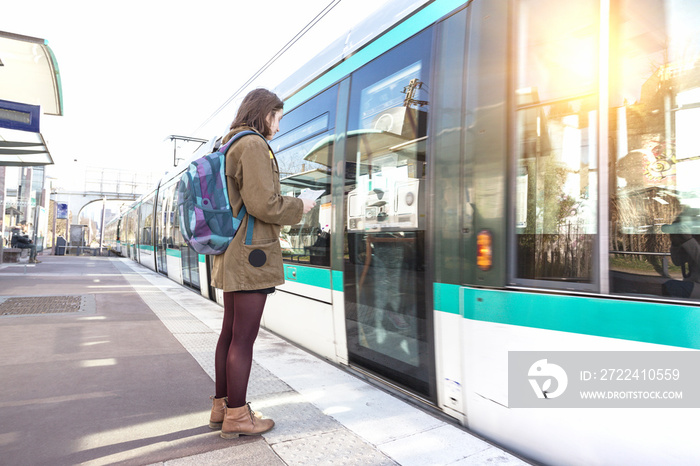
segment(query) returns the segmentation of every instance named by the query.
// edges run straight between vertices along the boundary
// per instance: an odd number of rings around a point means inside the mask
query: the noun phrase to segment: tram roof
[[[303,89],[322,75],[356,54],[371,42],[389,31],[398,24],[406,20],[423,8],[435,3],[435,0],[388,0],[383,6],[366,19],[353,26],[286,78],[274,87],[274,92],[285,101],[285,107],[292,108],[297,104]],[[210,140],[208,144],[204,144],[194,153],[180,162],[176,168],[172,169],[163,177],[163,181],[172,178],[173,174],[181,171],[193,160],[214,150],[218,136]],[[435,8],[438,17],[460,4],[462,0],[448,0],[441,2],[440,8]],[[266,74],[279,74],[279,70],[267,70]],[[284,53],[296,56],[295,50],[289,49]],[[258,85],[256,81],[249,85],[247,89],[251,89]],[[314,160],[318,163],[324,164],[324,160]],[[305,96],[301,101],[306,100]]]
[[[53,160],[39,129],[39,114],[63,115],[61,83],[56,59],[46,40],[27,36],[0,31],[0,101],[2,101],[0,119],[0,166],[27,166],[52,164]]]
[[[411,15],[421,7],[432,2],[427,0],[390,0],[369,17],[345,32],[319,53],[275,87],[275,92],[285,101],[326,71],[351,56],[377,37],[383,34],[393,26]]]

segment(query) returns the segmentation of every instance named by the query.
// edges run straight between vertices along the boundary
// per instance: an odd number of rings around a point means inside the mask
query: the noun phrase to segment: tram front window
[[[610,280],[612,293],[663,295],[679,298],[700,298],[700,244],[700,188],[698,184],[700,177],[700,32],[697,27],[700,17],[700,5],[694,2],[644,0],[623,0],[611,16],[613,34],[611,38],[610,146],[609,153],[613,189],[610,205]]]

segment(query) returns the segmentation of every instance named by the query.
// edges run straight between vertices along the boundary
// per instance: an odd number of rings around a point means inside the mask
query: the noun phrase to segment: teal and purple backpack
[[[237,134],[217,151],[199,158],[192,162],[181,176],[178,185],[178,205],[180,229],[182,235],[191,248],[200,254],[215,255],[224,253],[239,228],[246,213],[246,209],[243,205],[237,217],[233,215],[228,195],[225,170],[225,155],[229,147],[238,139],[249,134],[261,135],[253,131],[244,131]],[[246,244],[251,244],[255,217],[250,216],[247,229]]]

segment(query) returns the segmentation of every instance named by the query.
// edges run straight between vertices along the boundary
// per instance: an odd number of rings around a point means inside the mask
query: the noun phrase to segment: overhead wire
[[[191,134],[195,134],[206,125],[222,111],[226,107],[244,90],[290,48],[300,39],[317,23],[330,12],[333,8],[339,4],[341,0],[333,0],[307,24],[270,59],[251,77],[242,85],[218,108]]]

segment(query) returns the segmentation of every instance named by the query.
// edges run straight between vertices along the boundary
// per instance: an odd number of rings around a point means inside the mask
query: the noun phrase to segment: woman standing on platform
[[[214,429],[222,428],[221,437],[227,438],[264,433],[273,428],[274,420],[265,419],[253,412],[246,400],[247,389],[252,363],[253,345],[259,331],[261,319],[267,295],[275,291],[274,287],[284,283],[282,256],[279,235],[281,226],[299,223],[303,214],[313,209],[314,201],[281,195],[278,163],[268,144],[261,136],[247,135],[234,142],[226,153],[226,173],[230,204],[235,215],[245,205],[247,213],[238,233],[222,255],[213,256],[212,286],[224,290],[224,315],[222,329],[216,348],[215,359],[216,394],[213,400],[209,426]],[[283,112],[283,102],[273,93],[265,89],[255,89],[244,98],[228,133],[223,140],[223,145],[240,131],[253,130],[270,141],[278,131]],[[254,224],[252,245],[245,245],[248,223]]]

